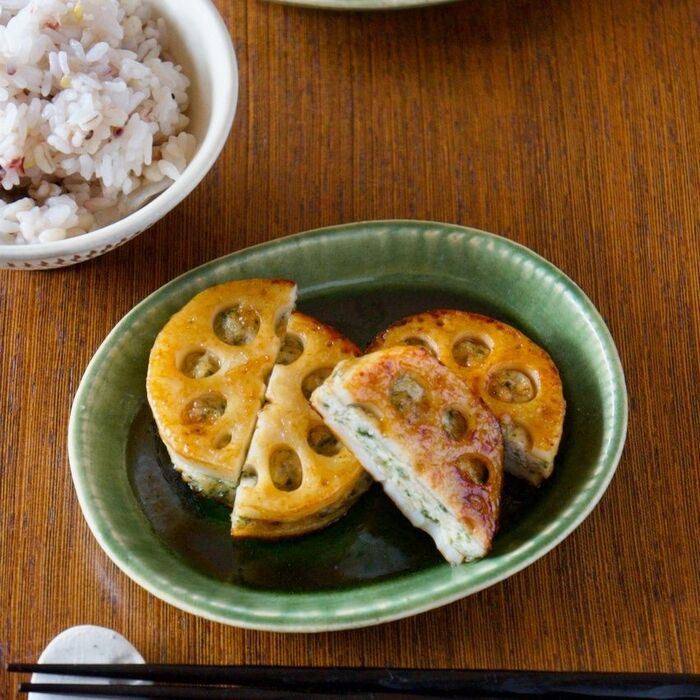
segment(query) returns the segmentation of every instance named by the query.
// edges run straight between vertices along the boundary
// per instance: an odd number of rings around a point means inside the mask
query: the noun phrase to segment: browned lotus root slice
[[[536,485],[550,476],[562,434],[565,408],[562,386],[558,370],[547,353],[521,333],[507,324],[478,314],[449,310],[438,310],[409,317],[394,324],[374,340],[369,350],[396,345],[424,344],[447,367],[459,375],[489,406],[500,422],[505,443],[505,470]]]
[[[193,489],[231,504],[244,459],[265,393],[265,384],[282,344],[287,319],[293,308],[296,295],[296,286],[292,281],[253,279],[230,282],[209,288],[196,296],[170,319],[158,336],[150,354],[147,381],[148,398],[158,429],[176,467]]]
[[[298,535],[322,528],[343,515],[371,482],[361,465],[326,426],[308,402],[308,396],[327,377],[338,362],[359,354],[358,348],[333,329],[303,314],[296,312],[291,316],[283,344],[271,376],[266,394],[268,402],[260,413],[236,497],[232,519],[232,534],[236,537],[276,538]]]
[[[339,364],[326,382],[313,393],[311,400],[326,422],[358,458],[367,471],[382,484],[386,492],[413,524],[429,533],[446,559],[454,564],[484,556],[489,550],[498,522],[502,481],[503,441],[497,420],[475,393],[458,377],[423,347],[399,346],[385,349]]]

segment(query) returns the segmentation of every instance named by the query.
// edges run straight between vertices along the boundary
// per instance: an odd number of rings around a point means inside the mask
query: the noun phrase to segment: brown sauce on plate
[[[321,531],[297,538],[276,541],[254,540],[233,541],[230,535],[230,509],[215,502],[195,495],[182,481],[171,465],[167,452],[158,435],[147,403],[135,419],[131,429],[127,458],[130,482],[148,520],[164,544],[190,565],[215,578],[258,589],[294,591],[300,592],[342,588],[393,577],[445,564],[428,535],[412,526],[376,484],[364,494],[343,518]],[[429,288],[383,285],[381,289],[372,287],[343,289],[301,300],[298,309],[335,327],[362,347],[388,325],[404,316],[436,308],[464,308],[509,320],[497,309],[457,295]],[[517,520],[536,496],[536,489],[506,476],[500,530],[505,531]]]

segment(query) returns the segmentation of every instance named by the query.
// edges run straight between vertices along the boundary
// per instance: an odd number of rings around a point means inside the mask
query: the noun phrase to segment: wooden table
[[[218,0],[234,37],[241,69],[241,98],[231,138],[213,173],[187,201],[151,231],[110,255],[60,272],[0,273],[0,426],[0,592],[0,662],[35,659],[49,639],[67,626],[87,622],[113,627],[131,639],[149,661],[222,663],[337,664],[700,672],[700,464],[697,457],[700,330],[700,4],[695,0],[476,0],[421,10],[371,14],[310,11],[249,0]],[[329,224],[388,217],[440,220],[483,228],[519,241],[551,260],[584,288],[608,322],[623,359],[630,393],[631,421],[626,450],[613,484],[592,516],[553,552],[511,579],[453,605],[407,620],[363,630],[302,636],[244,631],[199,619],[155,599],[120,572],[100,549],[82,517],[69,474],[65,435],[71,400],[89,358],[118,319],[147,294],[191,267],[254,243]],[[13,697],[12,682],[2,674],[0,693]]]

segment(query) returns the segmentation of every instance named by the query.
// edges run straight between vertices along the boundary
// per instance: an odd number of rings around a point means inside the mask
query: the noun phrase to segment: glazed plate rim
[[[252,629],[281,632],[320,632],[369,626],[415,615],[450,603],[487,588],[519,572],[549,552],[579,526],[603,496],[615,472],[624,447],[628,418],[628,403],[623,370],[615,344],[600,314],[580,288],[559,269],[526,247],[502,237],[473,228],[435,222],[406,220],[380,220],[351,223],[316,229],[246,248],[201,265],[170,281],[141,301],[117,323],[90,360],[75,396],[70,416],[68,442],[71,474],[84,517],[102,549],[123,572],[150,593],[184,611],[217,622]],[[458,567],[439,566],[349,588],[304,593],[257,590],[246,586],[216,581],[171,556],[173,565],[185,567],[187,576],[194,576],[203,590],[212,585],[232,595],[212,603],[197,590],[166,587],[161,574],[149,561],[131,557],[113,544],[109,523],[103,522],[93,496],[84,431],[90,420],[88,408],[95,379],[110,371],[109,354],[152,307],[186,292],[185,300],[204,287],[221,280],[209,280],[225,269],[231,269],[227,279],[238,278],[237,269],[252,257],[271,252],[279,254],[298,246],[332,246],[349,236],[368,237],[371,243],[402,234],[417,245],[437,236],[451,246],[476,246],[502,257],[510,256],[526,263],[551,282],[561,286],[570,295],[599,344],[605,368],[608,391],[601,449],[594,475],[589,477],[585,489],[575,495],[566,511],[545,527],[538,537],[505,554],[506,561],[488,559]],[[348,275],[347,284],[360,281],[357,275]],[[153,531],[154,545],[166,549]],[[300,287],[300,292],[311,292],[318,287]],[[200,284],[206,275],[208,284]]]

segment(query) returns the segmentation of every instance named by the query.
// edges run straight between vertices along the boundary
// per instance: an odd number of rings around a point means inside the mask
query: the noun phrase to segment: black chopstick
[[[160,685],[121,685],[117,684],[105,685],[54,683],[21,683],[18,689],[20,693],[29,693],[80,696],[94,698],[140,698],[146,700],[166,698],[170,700],[323,700],[338,699],[338,695],[326,693],[316,693],[246,688],[225,688],[208,686]],[[417,695],[408,693],[356,693],[350,694],[342,693],[343,700],[396,700],[403,698],[410,700],[443,700],[444,696]],[[499,700],[498,696],[492,700]]]
[[[39,672],[43,673],[201,685],[234,685],[273,690],[340,693],[394,692],[428,694],[442,697],[492,695],[496,697],[543,696],[571,697],[575,695],[617,698],[700,698],[700,675],[686,674],[608,673],[497,671],[440,669],[408,669],[331,667],[233,666],[146,664],[15,664],[8,664],[8,672]]]
[[[241,688],[220,688],[208,686],[136,685],[113,684],[109,685],[63,683],[20,683],[18,693],[30,693],[81,696],[95,698],[105,697],[114,698],[132,698],[180,700],[237,700],[245,698],[247,700],[273,700],[284,698],[284,700],[306,700],[309,696],[304,693],[289,693],[285,691],[276,691]]]

